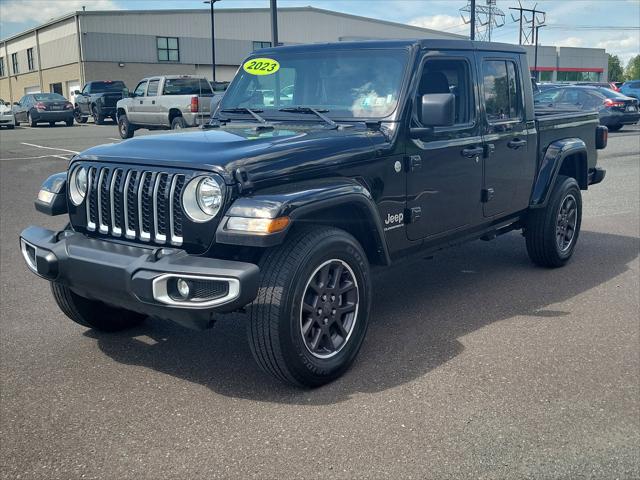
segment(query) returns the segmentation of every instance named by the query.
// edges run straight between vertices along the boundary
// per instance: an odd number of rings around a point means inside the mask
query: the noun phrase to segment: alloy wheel
[[[577,222],[577,217],[578,211],[577,202],[575,198],[572,194],[568,194],[563,200],[558,212],[556,226],[556,240],[559,250],[564,253],[569,250],[575,237]]]
[[[358,285],[354,272],[347,263],[339,259],[332,259],[325,262],[314,271],[307,282],[301,301],[300,326],[302,337],[306,348],[315,357],[325,359],[330,358],[338,354],[347,343],[354,329],[358,315],[359,293]]]

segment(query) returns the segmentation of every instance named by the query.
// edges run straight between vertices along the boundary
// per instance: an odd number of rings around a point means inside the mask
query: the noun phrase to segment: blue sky
[[[547,27],[540,30],[540,44],[547,45],[591,47],[606,48],[608,52],[619,55],[625,64],[633,55],[640,53],[640,0],[522,0],[522,6],[530,8],[537,3],[538,8],[547,11]],[[300,6],[311,6],[353,14],[459,33],[468,34],[468,28],[463,23],[457,10],[467,4],[466,0],[278,0],[279,7]],[[80,10],[83,5],[92,10],[121,9],[144,9],[207,8],[200,0],[0,0],[0,38],[6,37],[73,10]],[[507,14],[507,24],[495,32],[493,40],[518,43],[518,26],[511,20],[509,8],[518,4],[517,0],[498,0],[496,5]],[[270,0],[223,0],[216,4],[216,8],[268,7]],[[478,5],[484,4],[484,0],[477,0]]]

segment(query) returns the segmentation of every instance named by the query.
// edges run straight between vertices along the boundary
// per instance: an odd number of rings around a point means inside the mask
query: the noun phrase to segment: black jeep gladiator
[[[86,123],[88,116],[92,116],[95,123],[99,125],[104,124],[104,120],[109,116],[114,122],[116,119],[116,105],[118,100],[122,99],[126,88],[125,84],[121,81],[114,81],[107,80],[88,82],[81,91],[74,91],[75,97],[74,114],[77,123]]]
[[[372,266],[386,266],[410,254],[430,252],[473,239],[488,239],[513,230],[523,230],[529,256],[538,266],[561,267],[574,253],[581,225],[581,191],[603,180],[605,171],[596,167],[597,149],[606,147],[607,128],[599,126],[597,113],[535,111],[525,50],[511,45],[444,40],[382,41],[282,47],[263,50],[247,59],[229,87],[210,125],[200,131],[138,138],[88,149],[73,158],[67,171],[48,178],[35,201],[37,209],[50,215],[68,215],[69,225],[57,232],[31,225],[20,234],[21,251],[31,271],[51,282],[52,293],[61,310],[78,324],[101,330],[119,330],[139,324],[147,316],[169,319],[191,327],[208,327],[223,312],[245,311],[249,344],[259,366],[280,380],[302,386],[318,386],[341,376],[354,360],[364,339],[370,314]]]

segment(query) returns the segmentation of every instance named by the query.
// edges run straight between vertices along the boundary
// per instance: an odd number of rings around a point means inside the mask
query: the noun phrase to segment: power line
[[[464,24],[471,24],[471,38],[486,41],[491,41],[492,31],[505,25],[505,15],[503,11],[495,6],[497,0],[486,0],[486,5],[482,5],[478,6],[474,0],[468,0],[468,4],[459,10]]]

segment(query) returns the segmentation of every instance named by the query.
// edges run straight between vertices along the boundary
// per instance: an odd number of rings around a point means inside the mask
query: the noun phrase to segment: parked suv
[[[143,79],[136,87],[129,97],[118,101],[117,108],[119,135],[124,139],[132,137],[137,128],[165,128],[178,129],[200,125],[208,122],[209,118],[211,98],[214,93],[208,80],[203,77],[187,76],[163,76]]]
[[[261,50],[244,62],[225,94],[210,128],[176,135],[156,135],[88,149],[73,158],[67,170],[49,178],[43,185],[35,205],[42,212],[63,216],[70,226],[59,231],[33,226],[21,232],[21,251],[30,270],[51,282],[52,293],[61,310],[78,324],[101,330],[117,330],[139,325],[146,316],[165,318],[196,328],[208,328],[224,312],[245,312],[248,340],[255,358],[264,371],[290,384],[315,387],[341,376],[353,362],[364,341],[371,312],[371,268],[388,266],[411,254],[429,255],[442,248],[474,239],[489,240],[513,230],[523,230],[527,252],[534,263],[549,268],[565,266],[577,246],[583,209],[581,191],[604,180],[605,171],[597,167],[597,148],[605,148],[607,131],[594,112],[535,111],[525,49],[514,45],[450,40],[403,40],[292,46]]]
[[[95,124],[100,125],[104,124],[105,118],[110,118],[116,121],[116,103],[123,97],[123,93],[126,88],[125,84],[121,81],[103,80],[105,81],[95,81],[89,82],[83,87],[82,91],[75,90],[75,118],[78,123],[86,123],[88,116],[92,116]]]
[[[640,100],[640,80],[631,80],[633,81],[628,81],[623,84],[620,88],[620,92],[627,96],[635,98]]]

